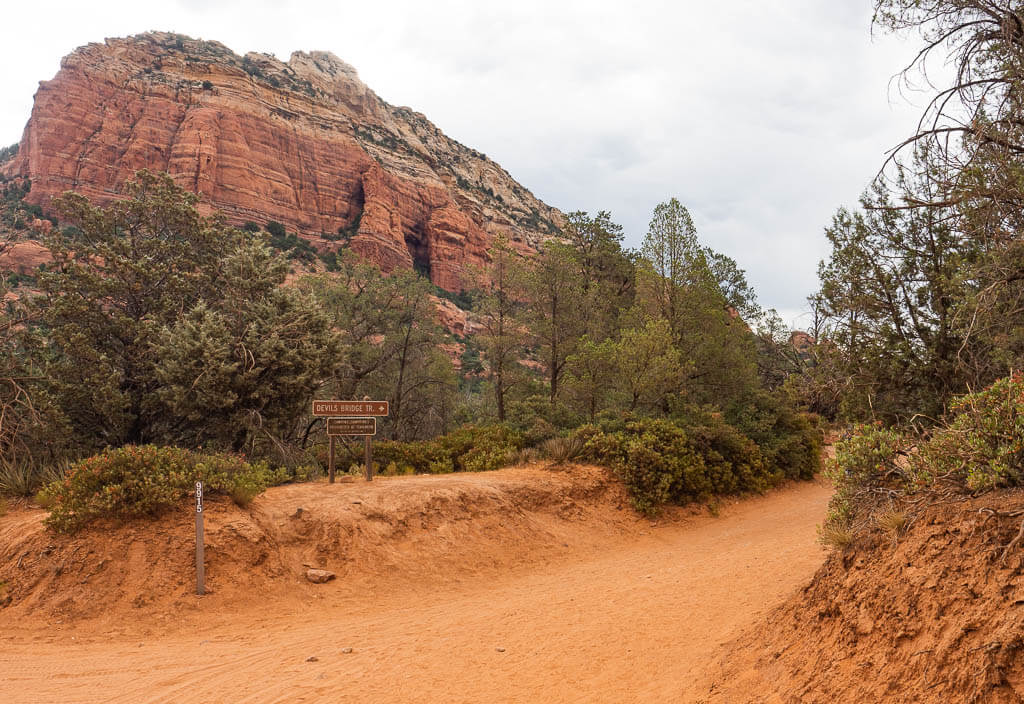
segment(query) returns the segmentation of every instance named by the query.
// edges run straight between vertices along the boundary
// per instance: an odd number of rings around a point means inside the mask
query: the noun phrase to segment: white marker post
[[[203,481],[197,481],[195,485],[196,505],[196,572],[197,584],[196,591],[197,595],[205,595],[204,527],[203,510]]]

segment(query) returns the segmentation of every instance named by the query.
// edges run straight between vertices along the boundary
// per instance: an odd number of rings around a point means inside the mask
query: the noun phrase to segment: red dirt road
[[[190,619],[160,626],[153,635],[120,622],[80,627],[57,623],[0,627],[0,698],[5,704],[289,702],[697,702],[705,689],[702,669],[717,648],[805,583],[824,559],[814,536],[832,489],[822,482],[794,484],[765,496],[732,503],[717,517],[704,515],[580,541],[582,547],[566,547],[564,557],[486,574],[474,573],[416,587],[404,584],[392,592],[379,580],[372,594],[355,593],[341,580],[324,585],[311,602],[255,603],[232,614],[211,614],[207,622]],[[573,526],[585,534],[593,518]]]

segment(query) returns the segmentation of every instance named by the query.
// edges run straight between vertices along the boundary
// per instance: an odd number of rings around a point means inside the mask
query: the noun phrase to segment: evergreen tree
[[[44,378],[44,389],[56,400],[82,444],[107,445],[208,437],[200,427],[208,423],[202,412],[212,404],[205,382],[245,398],[237,412],[258,414],[264,423],[277,424],[293,405],[298,389],[313,390],[318,362],[310,349],[319,345],[302,335],[327,340],[316,315],[290,294],[276,292],[287,270],[253,235],[227,226],[221,219],[201,217],[195,208],[197,197],[179,188],[169,176],[140,171],[126,187],[126,197],[104,208],[91,206],[83,196],[69,193],[55,201],[55,208],[76,227],[55,231],[47,242],[55,263],[38,278],[41,295],[30,301],[33,323],[30,333],[40,342],[35,358]],[[258,339],[258,331],[285,324],[302,327],[287,331],[285,345],[295,347],[287,364],[272,360],[284,348]],[[187,363],[170,342],[180,343],[214,364],[209,368]],[[213,425],[227,424],[226,413],[208,420]],[[236,435],[229,444],[237,447],[242,440]],[[224,430],[211,432],[223,440]]]
[[[487,375],[493,391],[498,422],[504,422],[506,418],[506,408],[510,392],[524,381],[525,370],[520,363],[525,354],[524,343],[525,332],[520,321],[518,281],[522,281],[515,255],[504,238],[498,238],[492,247],[490,267],[484,272],[478,272],[477,293],[474,298],[482,330],[478,333],[487,367]]]

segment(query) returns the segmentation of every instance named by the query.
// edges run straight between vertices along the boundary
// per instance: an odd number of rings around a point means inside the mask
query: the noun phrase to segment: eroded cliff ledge
[[[449,138],[420,113],[387,104],[359,80],[354,69],[328,52],[294,53],[287,63],[265,54],[237,55],[221,44],[167,33],[151,33],[84,46],[65,57],[55,78],[41,83],[16,157],[1,168],[5,176],[32,179],[29,201],[43,206],[65,190],[75,190],[100,203],[117,198],[123,183],[139,168],[166,171],[234,223],[279,221],[323,250],[338,248],[346,239],[353,251],[378,263],[385,272],[415,265],[443,289],[460,290],[470,267],[485,265],[493,238],[504,233],[516,248],[528,252],[556,233],[562,214],[538,200],[495,162]]]

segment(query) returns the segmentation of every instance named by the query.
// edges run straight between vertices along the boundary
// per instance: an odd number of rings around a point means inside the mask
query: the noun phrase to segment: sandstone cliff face
[[[486,264],[493,239],[503,233],[517,249],[527,253],[556,232],[562,214],[542,203],[493,161],[445,136],[421,114],[385,103],[359,80],[353,68],[328,52],[294,53],[287,63],[263,54],[236,55],[221,44],[164,33],[152,33],[83,46],[65,58],[55,78],[41,83],[17,156],[0,169],[4,176],[32,179],[29,201],[43,206],[65,190],[75,190],[100,203],[116,198],[123,183],[139,168],[166,171],[233,222],[278,220],[322,249],[338,248],[337,233],[344,232],[353,251],[378,263],[385,272],[414,265],[443,288],[454,291],[465,285],[468,268]]]

